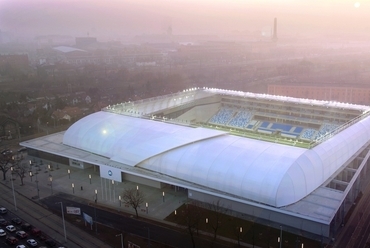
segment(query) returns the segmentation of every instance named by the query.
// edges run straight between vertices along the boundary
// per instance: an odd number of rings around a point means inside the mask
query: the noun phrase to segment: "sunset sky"
[[[329,34],[360,33],[370,32],[370,0],[362,1],[340,0],[103,0],[0,0],[0,30],[10,32],[25,33],[31,35],[56,34],[66,34],[78,36],[83,36],[88,33],[93,36],[106,35],[116,35],[155,34],[164,33],[168,26],[172,26],[173,34],[219,34],[235,32],[251,32],[272,27],[274,17],[278,18],[279,35],[294,33],[307,34],[317,33],[318,34],[325,33]]]

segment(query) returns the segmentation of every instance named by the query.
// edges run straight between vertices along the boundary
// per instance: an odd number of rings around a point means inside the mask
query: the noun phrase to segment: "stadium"
[[[297,233],[305,232],[325,238],[332,238],[345,219],[356,199],[363,189],[368,172],[370,129],[369,107],[345,103],[322,101],[208,88],[194,88],[173,94],[132,102],[126,102],[107,107],[76,122],[66,131],[23,142],[20,144],[28,148],[30,155],[83,169],[93,166],[98,168],[102,180],[133,181],[157,188],[168,187],[186,192],[188,199],[208,203],[220,200],[232,209],[232,214],[275,227],[283,226],[287,230]]]

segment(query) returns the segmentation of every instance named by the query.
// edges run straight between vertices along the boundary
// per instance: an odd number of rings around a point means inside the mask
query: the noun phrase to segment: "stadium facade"
[[[344,103],[312,100],[207,88],[194,88],[177,93],[148,99],[109,106],[76,122],[66,131],[23,142],[20,144],[28,148],[31,156],[66,164],[82,169],[93,166],[99,169],[102,180],[132,181],[158,188],[171,186],[174,190],[183,189],[190,199],[208,203],[219,200],[231,209],[231,213],[240,217],[277,227],[282,226],[289,231],[299,233],[306,232],[326,238],[333,238],[367,181],[370,137],[369,107]]]

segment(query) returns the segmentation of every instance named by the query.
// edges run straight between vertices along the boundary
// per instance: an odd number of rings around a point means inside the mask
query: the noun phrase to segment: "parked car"
[[[0,225],[5,226],[9,223],[4,219],[0,218]]]
[[[53,247],[57,244],[56,243],[54,240],[48,239],[50,240],[46,240],[45,243],[48,247]]]
[[[30,231],[31,234],[35,236],[37,236],[41,235],[41,231],[40,230],[36,228],[32,228]]]
[[[2,207],[0,207],[0,214],[4,215],[5,214],[8,212],[6,208]]]
[[[15,237],[11,236],[7,236],[6,239],[6,243],[12,245],[16,244],[18,241]]]
[[[16,230],[16,229],[13,225],[10,225],[6,226],[6,229],[10,232],[15,232]]]
[[[22,239],[27,237],[29,235],[24,231],[17,231],[16,233],[16,237],[17,236]]]
[[[32,247],[37,247],[38,244],[36,240],[32,239],[28,239],[27,241],[27,245],[28,244]]]
[[[32,227],[29,223],[25,223],[21,225],[21,229],[25,231],[28,231],[32,229]]]
[[[2,229],[0,229],[0,237],[6,236],[6,232]]]
[[[23,224],[22,223],[22,221],[18,218],[12,218],[11,221],[13,223],[17,225]]]
[[[26,246],[24,245],[17,245],[16,248],[26,248]]]

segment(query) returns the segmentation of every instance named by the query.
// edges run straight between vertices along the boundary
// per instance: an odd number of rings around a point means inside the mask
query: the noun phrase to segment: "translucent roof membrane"
[[[109,158],[117,162],[146,169],[184,180],[257,202],[277,207],[285,206],[298,201],[306,196],[321,185],[370,139],[370,119],[366,118],[351,126],[319,145],[311,149],[306,149],[235,136],[220,131],[201,128],[195,128],[138,118],[106,112],[99,112],[90,115],[73,124],[65,133],[63,139],[64,144]]]

